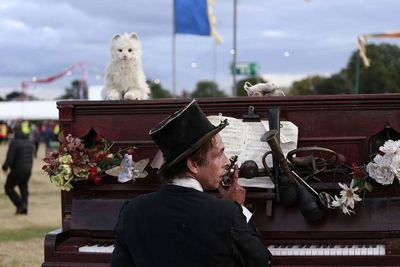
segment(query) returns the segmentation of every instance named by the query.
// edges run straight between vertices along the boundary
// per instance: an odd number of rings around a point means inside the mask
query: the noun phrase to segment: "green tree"
[[[244,91],[244,86],[247,81],[253,85],[254,85],[258,83],[266,83],[267,81],[262,78],[263,77],[249,77],[245,79],[239,80],[236,84],[236,96],[247,96],[247,94],[245,90]]]
[[[190,95],[194,98],[199,98],[218,97],[225,97],[226,95],[224,92],[219,90],[218,86],[215,82],[211,81],[201,81],[197,83],[195,91]]]
[[[317,75],[315,76],[311,76],[301,80],[293,82],[292,86],[289,90],[289,95],[311,95],[316,94],[315,90],[315,86],[326,78]]]
[[[71,82],[71,86],[66,88],[65,89],[65,94],[58,98],[60,99],[88,99],[88,87],[86,81],[82,80],[75,80]]]
[[[360,93],[393,93],[400,92],[400,49],[397,45],[385,44],[378,44],[380,45],[370,44],[366,46],[367,55],[370,60],[371,65],[366,68],[358,57],[359,50],[355,50],[350,57],[346,68],[334,74],[330,77],[319,81],[315,80],[315,84],[313,83],[315,94],[348,94],[355,93],[356,73],[356,64],[359,59],[359,89]],[[307,93],[312,93],[309,87],[306,80],[301,80],[293,83],[290,93],[293,95]]]
[[[384,43],[379,45],[371,44],[366,45],[366,51],[367,55],[370,60],[370,67],[365,67],[360,59],[359,66],[359,87],[360,93],[393,93],[400,92],[400,48],[395,45]],[[357,58],[358,56],[358,51],[354,51],[347,66],[347,74],[351,82],[353,88],[355,87]]]
[[[147,80],[147,82],[150,88],[151,93],[151,97],[154,99],[163,98],[171,98],[172,96],[168,90],[164,89],[163,88],[160,82],[156,83],[151,80]]]
[[[26,94],[26,93],[18,91],[12,91],[12,92],[7,94],[5,97],[5,101],[25,100],[37,100],[37,98],[33,96],[29,95]]]
[[[340,74],[335,74],[333,75],[329,78],[321,80],[320,82],[315,85],[315,90],[316,94],[351,94],[353,90],[353,89],[352,85],[347,76],[346,72],[344,70],[339,73]]]

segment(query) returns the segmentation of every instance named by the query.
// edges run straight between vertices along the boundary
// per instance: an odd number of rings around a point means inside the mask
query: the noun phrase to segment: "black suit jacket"
[[[112,267],[136,266],[172,266],[176,267],[233,266],[269,266],[270,253],[264,245],[261,237],[254,229],[247,224],[240,205],[231,201],[219,199],[209,194],[192,189],[173,185],[168,185],[158,191],[150,194],[140,196],[125,204],[121,211],[119,220],[115,228],[116,246],[112,256]]]

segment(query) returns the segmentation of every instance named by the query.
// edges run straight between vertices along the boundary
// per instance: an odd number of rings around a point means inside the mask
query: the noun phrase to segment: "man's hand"
[[[238,184],[238,176],[239,170],[236,164],[233,175],[231,186],[227,190],[220,184],[218,188],[218,190],[222,198],[238,202],[239,204],[243,205],[245,201],[246,192],[244,188]]]

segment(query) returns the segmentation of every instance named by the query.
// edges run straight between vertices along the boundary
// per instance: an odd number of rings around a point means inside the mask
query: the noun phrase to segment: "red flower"
[[[363,178],[365,174],[364,173],[359,166],[357,166],[354,162],[352,165],[352,169],[354,174],[356,178],[361,179]]]
[[[89,178],[95,178],[98,174],[97,168],[95,167],[91,167],[89,170]]]
[[[98,162],[101,162],[105,157],[106,155],[104,151],[103,151],[99,152],[99,153],[96,158],[97,163]]]
[[[97,142],[101,140],[102,140],[101,134],[100,136],[98,133],[96,133],[95,140]]]
[[[99,185],[102,184],[102,180],[100,176],[98,176],[94,177],[94,179],[95,185]]]

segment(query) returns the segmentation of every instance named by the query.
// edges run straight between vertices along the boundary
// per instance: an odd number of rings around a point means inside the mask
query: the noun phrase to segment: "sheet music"
[[[262,177],[254,177],[250,179],[243,178],[239,178],[238,180],[238,184],[241,186],[245,187],[249,187],[262,188],[271,189],[275,188],[275,186],[270,177],[264,176],[260,176]]]
[[[240,119],[219,115],[217,116],[208,116],[208,118],[212,124],[217,125],[223,120],[228,119],[229,124],[225,129],[220,132],[222,138],[225,146],[225,152],[230,157],[238,154],[238,165],[247,160],[254,160],[260,169],[263,168],[262,158],[265,153],[270,150],[268,143],[261,140],[262,135],[269,130],[269,121],[253,122],[244,122]],[[288,152],[296,148],[297,148],[298,134],[298,127],[289,121],[281,121],[280,136],[281,147],[284,154],[286,156]],[[266,162],[269,167],[272,167],[272,156],[268,156]]]

